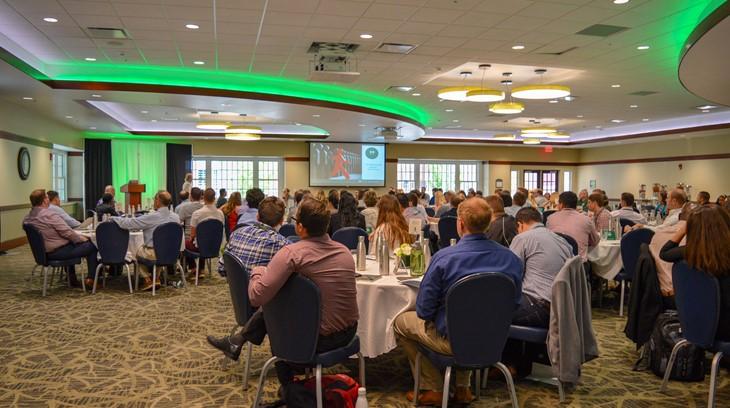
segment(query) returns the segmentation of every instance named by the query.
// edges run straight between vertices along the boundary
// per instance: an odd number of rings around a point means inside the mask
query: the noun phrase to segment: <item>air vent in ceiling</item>
[[[656,91],[638,91],[634,92],[628,94],[630,95],[637,96],[646,96],[655,94],[659,93]]]
[[[540,52],[540,54],[545,55],[552,55],[559,56],[574,50],[578,48],[577,46],[574,46],[560,51],[548,52]]]
[[[124,29],[115,28],[97,27],[87,27],[87,31],[92,38],[99,39],[129,39],[128,35]]]
[[[390,43],[382,43],[373,51],[377,52],[397,54],[408,54],[415,49],[417,45],[408,44]]]
[[[345,54],[354,52],[359,46],[358,44],[346,43],[324,42],[313,42],[310,46],[307,52],[310,53],[321,54],[323,53],[328,55],[339,54]]]
[[[600,24],[596,24],[583,29],[575,34],[603,37],[607,37],[620,32],[624,31],[628,29],[628,27],[609,25]]]

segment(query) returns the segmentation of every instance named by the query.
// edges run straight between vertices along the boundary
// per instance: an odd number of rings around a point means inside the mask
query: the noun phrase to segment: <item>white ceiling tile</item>
[[[175,37],[175,32],[167,30],[165,31],[159,30],[159,25],[156,30],[135,29],[127,30],[130,37],[136,40],[149,40],[168,41],[172,41]]]
[[[439,37],[434,37],[427,41],[424,45],[439,47],[449,47],[454,48],[460,46],[470,39],[465,37],[447,37],[437,36]]]
[[[347,34],[347,30],[343,29],[329,28],[315,28],[311,27],[305,29],[303,33],[304,37],[313,39],[315,41],[340,41],[343,36]]]
[[[52,37],[52,40],[59,46],[65,49],[68,48],[96,48],[96,44],[88,38],[70,37]]]
[[[523,0],[511,0],[507,1],[501,0],[483,0],[480,4],[475,7],[476,11],[492,12],[506,14],[513,14],[535,3],[535,1]]]
[[[239,24],[231,22],[217,22],[217,33],[221,34],[222,33],[230,34],[249,35],[255,36],[258,31],[258,26],[253,24]],[[272,27],[278,27],[277,25]]]
[[[60,0],[60,3],[67,12],[73,14],[74,16],[79,15],[87,15],[110,16],[116,15],[116,12],[110,3],[106,2],[92,1],[66,0]]]
[[[425,7],[429,7],[447,9],[465,10],[469,10],[481,3],[482,0],[456,0],[458,1],[450,0],[428,0],[424,5]]]
[[[144,49],[148,49],[165,50],[165,49],[174,50],[175,43],[171,40],[165,40],[143,39],[135,39],[134,43],[140,48]]]
[[[80,26],[85,28],[90,27],[97,27],[120,28],[124,28],[122,21],[116,16],[88,15],[75,15],[74,18],[78,24]]]
[[[371,31],[389,32],[394,31],[402,24],[402,21],[396,20],[383,19],[367,18],[360,18],[353,28],[361,31],[361,33],[368,33]]]
[[[25,0],[6,0],[8,4],[17,10],[23,13],[54,13],[65,12],[62,6],[55,0],[35,0],[31,1]]]
[[[451,23],[465,13],[460,10],[451,10],[432,8],[421,8],[412,15],[409,19],[410,21],[432,23]]]
[[[389,4],[374,4],[368,8],[368,9],[363,16],[367,18],[380,18],[400,20],[406,20],[418,10],[418,7]]]
[[[230,22],[240,24],[259,24],[262,14],[262,10],[248,10],[244,9],[222,8],[217,8],[216,17],[218,23],[223,22]]]
[[[309,22],[309,27],[330,28],[349,28],[353,26],[357,20],[357,17],[338,16],[332,15],[328,15],[316,14],[312,16]]]
[[[316,13],[319,14],[345,16],[360,17],[365,11],[369,7],[369,3],[365,2],[360,2],[336,0],[320,0]]]
[[[209,22],[213,20],[213,7],[195,7],[175,6],[171,6],[166,8],[166,17],[171,20],[185,20],[190,22],[195,21],[193,22],[207,21]]]
[[[520,10],[517,14],[523,16],[545,18],[551,19],[560,17],[576,9],[576,7],[572,5],[567,5],[541,2],[537,2]]]
[[[449,25],[437,34],[440,36],[465,37],[476,38],[488,29],[485,27],[469,26],[455,25]]]
[[[239,0],[216,0],[216,4],[218,8],[242,9],[263,10],[266,0],[247,0],[243,1]],[[187,0],[199,4],[201,0]]]
[[[576,9],[560,17],[561,20],[581,21],[586,26],[596,23],[602,22],[607,19],[623,12],[621,8],[611,9],[601,8],[585,6]]]
[[[307,26],[311,16],[310,14],[299,13],[279,12],[268,12],[264,18],[265,24],[284,25]]]
[[[61,36],[66,37],[75,37],[86,38],[87,36],[85,32],[80,28],[78,26],[74,27],[67,27],[61,26],[55,27],[49,26],[45,26],[40,28],[42,32],[51,37]]]
[[[137,29],[148,30],[165,30],[170,28],[170,27],[165,19],[155,18],[133,17],[122,17],[122,21],[124,25],[124,27],[133,30]]]
[[[155,65],[170,66],[179,66],[180,64],[178,57],[154,57],[156,56],[148,57],[145,54],[145,58],[149,64]]]
[[[406,44],[411,44],[416,45],[421,44],[432,38],[428,35],[417,34],[397,33],[393,33],[385,38],[385,42],[393,43]]]
[[[408,21],[402,24],[396,31],[403,33],[422,34],[435,34],[444,29],[446,26],[445,24],[425,23],[421,23]]]
[[[118,16],[126,17],[136,17],[159,18],[165,18],[165,7],[161,5],[134,3],[127,3],[115,2],[113,4]]]
[[[486,31],[481,35],[480,34],[479,39],[488,40],[498,40],[511,41],[516,42],[518,38],[524,35],[530,31],[517,29],[493,28]]]
[[[147,59],[154,58],[178,58],[178,53],[174,43],[169,45],[169,48],[161,49],[152,49],[139,46]]]
[[[414,50],[408,55],[420,55],[437,56],[441,56],[445,55],[453,49],[453,47],[438,47],[421,45]]]
[[[299,37],[302,33],[306,27],[297,26],[277,25],[264,25],[262,32],[262,36],[285,37],[289,38],[294,37]],[[256,31],[254,31],[252,35],[256,35]],[[258,28],[254,25],[255,29]]]
[[[497,41],[487,41],[479,39],[474,39],[466,42],[461,48],[477,50],[495,50],[505,43]]]
[[[503,21],[511,15],[507,14],[501,14],[471,11],[463,14],[452,23],[456,25],[466,25],[482,27],[491,27]]]
[[[316,9],[320,0],[298,0],[294,1],[286,0],[269,0],[268,9],[274,11],[282,11],[302,13],[313,13]]]
[[[524,30],[533,30],[541,27],[551,23],[550,19],[541,18],[533,17],[529,17],[518,15],[514,15],[501,22],[496,25],[497,28],[502,28],[511,29],[516,28]]]

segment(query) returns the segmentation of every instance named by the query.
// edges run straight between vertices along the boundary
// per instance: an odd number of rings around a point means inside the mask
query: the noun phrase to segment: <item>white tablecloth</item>
[[[396,343],[393,322],[396,316],[405,311],[414,310],[418,291],[414,288],[403,284],[394,276],[379,276],[377,261],[367,259],[365,271],[358,271],[363,277],[357,279],[357,300],[359,311],[358,334],[361,345],[361,352],[365,357],[372,358],[388,352],[396,347]],[[377,277],[377,280],[366,280],[365,276]]]
[[[128,250],[126,256],[126,260],[131,261],[135,259],[136,251],[144,245],[144,239],[142,231],[130,231],[129,237]],[[88,237],[95,246],[97,246],[96,237],[96,233],[92,231],[80,231],[79,233],[84,236]]]
[[[601,240],[598,246],[595,247],[588,252],[588,258],[592,265],[592,272],[605,279],[610,280],[614,279],[616,275],[620,272],[623,267],[621,256],[620,244],[620,240]]]

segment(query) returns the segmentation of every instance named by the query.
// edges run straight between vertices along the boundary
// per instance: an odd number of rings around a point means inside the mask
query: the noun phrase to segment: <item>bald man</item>
[[[457,231],[461,239],[456,245],[439,250],[433,257],[420,286],[417,299],[416,310],[403,313],[396,318],[394,325],[398,341],[404,348],[414,373],[415,361],[419,343],[436,352],[447,355],[452,355],[446,324],[445,295],[451,286],[463,277],[486,271],[500,271],[509,277],[514,281],[516,289],[512,306],[516,309],[521,300],[522,262],[512,251],[487,238],[485,234],[491,218],[491,211],[485,200],[477,197],[465,200],[457,208]],[[421,405],[441,404],[443,378],[439,370],[427,359],[421,359],[421,389],[419,393],[419,401]],[[469,388],[470,371],[457,371],[455,401],[459,403],[467,403],[474,399]],[[414,396],[410,391],[406,398],[412,401]]]
[[[107,185],[104,190],[104,194],[111,194],[112,198],[111,204],[113,208],[115,204],[114,198],[115,194],[115,188],[111,185]],[[103,196],[99,199],[97,203],[97,207],[103,203]]]
[[[156,259],[153,238],[153,233],[157,226],[170,222],[180,223],[180,219],[178,215],[168,209],[172,201],[171,194],[166,191],[161,191],[156,194],[154,200],[154,209],[156,210],[135,218],[111,217],[121,228],[129,230],[143,230],[144,244],[137,252],[136,257],[153,260]],[[153,285],[159,286],[159,275],[156,282],[152,282],[149,271],[145,265],[140,264],[140,274],[144,279],[143,291],[152,289]]]

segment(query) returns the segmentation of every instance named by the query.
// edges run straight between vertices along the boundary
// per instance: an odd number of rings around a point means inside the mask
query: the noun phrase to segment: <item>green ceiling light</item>
[[[91,139],[114,139],[133,140],[156,141],[169,141],[176,140],[175,138],[171,138],[167,136],[147,135],[135,135],[126,133],[112,132],[99,132],[87,131],[83,133],[84,138]]]

